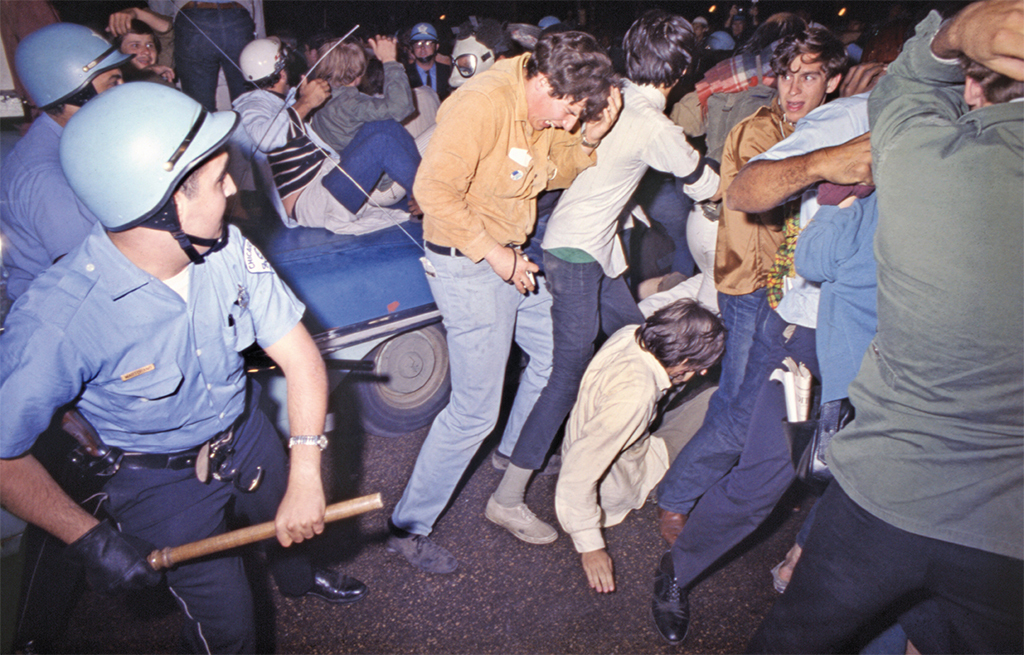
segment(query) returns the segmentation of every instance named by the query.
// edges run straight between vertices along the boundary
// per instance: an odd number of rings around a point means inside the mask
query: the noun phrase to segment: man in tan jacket
[[[611,61],[592,37],[579,31],[544,36],[533,53],[503,61],[466,84],[441,106],[436,130],[418,172],[413,192],[424,211],[425,271],[447,332],[452,384],[451,402],[436,418],[419,455],[408,485],[390,520],[388,549],[406,557],[415,567],[437,574],[455,571],[458,560],[427,537],[477,449],[497,423],[506,365],[513,336],[531,360],[522,378],[502,442],[502,452],[512,452],[521,426],[546,382],[552,364],[551,295],[532,276],[539,268],[519,250],[535,226],[537,194],[546,189],[567,187],[579,172],[596,162],[594,150],[616,120],[621,101]],[[552,542],[558,534],[521,505],[487,512],[490,519],[539,543]]]

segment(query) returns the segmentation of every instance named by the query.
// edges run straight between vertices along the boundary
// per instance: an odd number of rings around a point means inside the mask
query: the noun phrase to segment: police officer
[[[37,275],[82,242],[97,219],[74,195],[59,165],[59,142],[65,125],[75,112],[97,94],[121,83],[122,75],[119,66],[130,58],[111,46],[101,35],[83,26],[59,22],[34,31],[18,44],[15,57],[16,69],[34,106],[44,111],[4,159],[0,187],[0,232],[4,241],[3,261],[8,277],[5,290],[9,300],[17,300]],[[56,650],[67,627],[67,618],[78,596],[73,591],[82,575],[66,564],[61,543],[32,525],[24,533],[25,574],[14,645],[20,650]],[[48,468],[60,477],[69,448],[58,430],[41,435],[33,451]]]
[[[326,404],[326,373],[316,346],[300,321],[304,308],[253,245],[223,219],[227,199],[235,192],[224,144],[239,120],[233,112],[210,113],[185,95],[161,85],[141,82],[120,87],[94,100],[70,119],[60,144],[61,163],[71,189],[100,220],[81,246],[38,277],[11,313],[0,341],[0,401],[12,417],[0,426],[0,501],[12,512],[67,542],[69,556],[82,564],[92,587],[104,591],[140,588],[160,581],[144,560],[150,546],[174,546],[223,532],[228,510],[253,523],[274,520],[279,544],[286,548],[322,532],[325,501],[319,472]],[[167,584],[185,611],[184,644],[193,652],[249,652],[255,648],[252,596],[237,553],[185,563],[167,572]],[[56,408],[73,401],[113,453],[103,489],[114,524],[94,518],[69,499],[28,451]],[[302,551],[282,550],[270,559],[279,588],[287,595],[314,594],[333,602],[352,602],[367,593],[364,585],[346,576],[315,569]],[[289,389],[290,459],[268,419],[256,408],[260,388],[245,377],[241,351],[257,342],[283,371]]]
[[[429,23],[418,23],[412,28],[410,38],[412,54],[414,61],[406,64],[406,68],[411,88],[423,86],[432,88],[442,101],[450,95],[452,89],[449,84],[449,79],[451,75],[451,66],[441,63],[436,60],[438,49],[438,34],[435,27]]]
[[[117,67],[131,57],[120,52],[97,33],[83,26],[58,22],[35,31],[18,44],[15,57],[16,69],[33,103],[45,113],[38,118],[4,161],[4,174],[0,183],[0,228],[4,243],[4,263],[9,273],[8,294],[12,301],[23,293],[33,278],[80,243],[96,222],[96,218],[74,195],[61,170],[58,157],[58,144],[64,127],[77,110],[97,94],[121,83],[122,75]]]

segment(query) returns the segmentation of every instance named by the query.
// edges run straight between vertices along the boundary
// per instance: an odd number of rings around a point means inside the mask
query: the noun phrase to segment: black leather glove
[[[110,594],[141,589],[159,584],[163,575],[151,568],[146,559],[154,547],[141,539],[118,531],[109,520],[104,520],[68,546],[66,552],[70,559],[83,567],[90,585],[97,592]]]

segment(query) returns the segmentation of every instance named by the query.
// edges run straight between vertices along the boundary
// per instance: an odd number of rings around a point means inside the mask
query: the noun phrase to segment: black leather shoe
[[[688,597],[688,592],[680,588],[676,583],[672,558],[670,550],[664,554],[658,567],[655,572],[654,592],[652,602],[652,613],[655,624],[661,636],[671,644],[678,644],[684,641],[688,632],[690,619]]]
[[[313,588],[306,594],[324,599],[328,602],[338,604],[346,604],[358,601],[365,597],[368,592],[367,586],[359,580],[343,574],[325,569],[315,570]]]

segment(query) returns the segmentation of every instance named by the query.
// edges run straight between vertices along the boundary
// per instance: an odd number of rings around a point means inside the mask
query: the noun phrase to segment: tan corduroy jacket
[[[740,170],[750,159],[764,152],[793,133],[795,128],[785,120],[778,98],[770,105],[762,107],[734,127],[727,137],[723,152],[720,172],[721,186],[724,190],[718,229],[714,275],[717,290],[728,295],[743,295],[753,292],[767,285],[767,275],[773,264],[776,252],[783,240],[784,205],[760,214],[753,214],[727,209],[729,186]]]
[[[486,72],[468,82],[442,104],[437,117],[437,128],[424,154],[414,185],[414,196],[424,212],[424,239],[439,245],[457,248],[476,263],[497,245],[522,244],[534,228],[536,217],[536,195],[547,189],[566,188],[581,171],[596,162],[596,155],[587,155],[580,146],[580,130],[570,133],[552,128],[536,131],[528,124],[524,80],[525,66],[529,54],[499,62]]]

